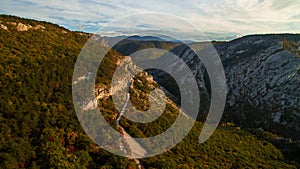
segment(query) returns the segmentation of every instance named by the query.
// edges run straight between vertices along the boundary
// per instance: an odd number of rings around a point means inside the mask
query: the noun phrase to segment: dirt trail
[[[129,152],[131,156],[138,157],[134,159],[135,163],[138,165],[139,169],[140,169],[144,168],[141,163],[141,162],[138,158],[144,157],[146,155],[147,151],[126,132],[123,127],[119,124],[120,120],[123,115],[125,111],[125,109],[128,103],[130,98],[129,89],[131,83],[128,83],[128,89],[126,97],[126,100],[120,113],[117,119],[116,120],[117,127],[122,136],[122,138],[120,144],[120,148],[124,153],[129,154]]]

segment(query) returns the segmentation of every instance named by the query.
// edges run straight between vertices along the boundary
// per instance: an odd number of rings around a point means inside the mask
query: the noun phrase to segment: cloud
[[[291,33],[297,33],[300,29],[300,1],[290,0],[217,0],[213,1],[207,0],[166,0],[162,1],[156,0],[142,1],[126,0],[128,1],[118,0],[113,1],[105,0],[70,0],[66,1],[56,0],[47,1],[37,0],[17,0],[13,1],[7,0],[1,0],[0,3],[1,8],[0,12],[25,17],[53,22],[73,30],[77,30],[93,32],[106,26],[107,24],[120,18],[134,14],[141,14],[147,12],[165,13],[183,18],[197,27],[203,32],[208,33],[210,37],[214,38],[231,37],[235,35],[242,35],[256,33],[270,33],[274,32]],[[180,31],[188,37],[196,36],[184,26],[170,21],[164,21],[160,18],[146,17],[148,18],[138,17],[134,17],[128,20],[120,26],[123,30],[114,29],[123,33],[130,30],[128,27],[142,30],[154,28],[163,28],[172,25],[176,25],[176,31]]]
[[[286,9],[292,6],[296,6],[294,5],[298,6],[300,4],[295,3],[295,0],[273,0],[272,7],[273,8],[276,10]]]
[[[6,10],[0,9],[0,13],[3,14],[8,14],[8,12],[4,11]]]

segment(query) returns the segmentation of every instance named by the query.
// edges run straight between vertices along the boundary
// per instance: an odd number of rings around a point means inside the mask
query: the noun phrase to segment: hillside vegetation
[[[83,33],[72,32],[56,25],[45,22],[41,22],[10,16],[0,15],[0,46],[1,50],[0,57],[0,86],[1,90],[0,99],[0,167],[5,169],[22,168],[137,168],[136,164],[132,159],[116,156],[100,148],[85,134],[76,117],[72,101],[72,76],[75,63],[81,49],[91,35]],[[146,168],[296,168],[292,163],[287,163],[282,152],[266,139],[255,135],[236,127],[231,124],[220,126],[210,139],[205,144],[198,144],[198,138],[203,123],[197,122],[188,136],[172,150],[158,156],[142,159],[142,165]],[[153,124],[138,124],[122,119],[121,123],[128,133],[140,137],[144,137],[159,134],[171,125],[177,115],[176,108],[169,107],[166,114]],[[97,75],[97,84],[109,85],[112,74],[121,55],[112,49],[106,56]],[[117,112],[110,97],[102,100],[99,104],[105,117],[109,119]],[[144,93],[150,92],[147,88],[149,82],[145,81],[142,77],[135,77],[143,83],[135,83],[136,91]],[[138,99],[135,95],[131,100],[137,105],[145,102],[146,98]]]

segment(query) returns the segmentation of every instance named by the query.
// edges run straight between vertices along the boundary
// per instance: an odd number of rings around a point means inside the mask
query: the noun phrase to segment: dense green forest
[[[89,34],[70,31],[51,23],[35,21],[11,16],[1,15],[0,42],[0,86],[1,90],[0,101],[0,168],[117,168],[138,168],[134,160],[114,155],[100,148],[86,135],[78,122],[72,101],[72,76],[75,62],[83,46],[90,36]],[[273,134],[255,130],[247,131],[228,123],[220,126],[209,140],[203,144],[198,144],[198,137],[202,127],[202,122],[197,122],[188,136],[172,150],[158,156],[142,159],[142,165],[146,168],[297,168],[296,163],[286,159],[286,155],[272,144],[270,141],[278,137]],[[127,132],[137,137],[146,137],[161,133],[173,123],[177,115],[176,107],[170,105],[160,119],[150,124],[140,125],[122,118],[121,124]],[[106,56],[97,77],[97,83],[108,85],[117,61],[121,56],[118,52],[111,50]],[[116,112],[110,96],[109,98],[98,103],[103,113],[107,118],[115,116]],[[142,83],[134,83],[135,90],[143,93],[149,93],[148,84],[142,77],[138,77]],[[139,99],[133,96],[132,102],[138,104],[145,98]],[[19,30],[20,23],[31,28],[26,30]]]

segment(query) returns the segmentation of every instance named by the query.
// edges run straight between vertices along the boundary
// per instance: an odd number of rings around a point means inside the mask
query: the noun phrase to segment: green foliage
[[[114,161],[110,164],[105,164],[101,158],[103,152],[95,148],[95,144],[84,133],[77,119],[73,106],[71,88],[73,71],[75,62],[84,44],[88,39],[90,35],[72,32],[53,24],[18,18],[17,17],[1,15],[0,18],[1,23],[8,25],[8,30],[0,29],[0,46],[1,50],[0,57],[0,85],[1,89],[0,100],[0,168],[88,168],[86,167],[97,168],[104,166],[113,167]],[[41,25],[45,27],[45,29],[22,31],[17,31],[16,26],[7,24],[9,22],[28,24],[32,26]],[[119,55],[112,50],[105,59],[104,69],[110,70],[115,67],[116,58],[111,55]],[[103,71],[99,71],[98,76],[101,82],[105,83],[106,76],[111,76],[111,72]],[[76,136],[70,139],[69,134],[71,133]],[[123,163],[130,163],[126,158]],[[105,156],[113,156],[106,152]],[[116,157],[118,160],[123,158]]]
[[[42,168],[86,168],[91,160],[88,151],[84,150],[80,150],[75,147],[74,144],[78,136],[79,135],[75,132],[68,131],[67,133],[64,129],[60,129],[53,127],[55,128],[45,128],[42,133],[40,140],[42,143],[40,148],[39,155],[43,158],[40,162]]]
[[[203,124],[197,122],[189,134],[185,139],[169,152],[154,157],[143,159],[142,161],[145,167],[162,168],[296,168],[291,165],[284,163],[284,159],[282,153],[269,142],[259,140],[253,135],[248,132],[232,127],[219,127],[208,141],[202,144],[198,144],[198,137]]]

